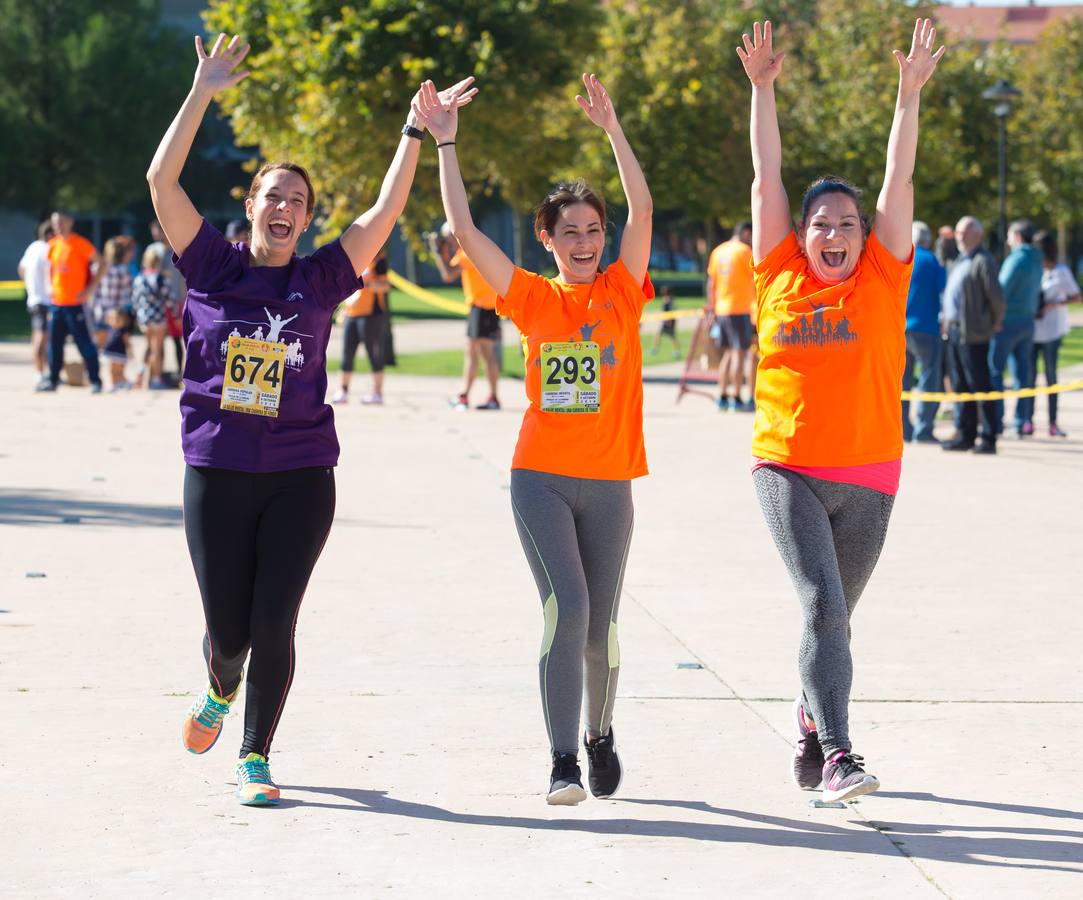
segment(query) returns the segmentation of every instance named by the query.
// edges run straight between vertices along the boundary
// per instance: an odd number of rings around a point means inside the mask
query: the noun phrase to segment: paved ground
[[[842,810],[814,810],[787,778],[797,633],[796,605],[756,507],[748,473],[748,417],[720,414],[698,396],[674,406],[674,385],[646,386],[646,429],[652,475],[636,484],[637,524],[621,620],[624,665],[616,720],[628,774],[619,799],[557,810],[543,803],[548,767],[535,678],[541,609],[514,531],[507,498],[508,464],[523,404],[520,384],[505,384],[506,412],[455,414],[445,406],[455,382],[390,377],[386,409],[351,407],[337,413],[343,447],[337,521],[305,602],[298,629],[299,669],[272,761],[287,800],[276,810],[245,810],[231,798],[232,756],[239,741],[239,716],[230,716],[221,744],[205,757],[191,757],[179,746],[180,719],[202,680],[201,615],[181,529],[177,397],[171,392],[91,397],[79,388],[33,396],[23,346],[0,344],[0,395],[6,423],[0,457],[0,705],[5,737],[0,754],[0,856],[5,897],[875,897],[986,898],[1083,895],[1083,816],[1079,496],[1083,482],[1083,393],[1066,396],[1061,420],[1071,440],[1005,441],[998,458],[959,457],[922,446],[907,452],[903,488],[881,564],[855,617],[855,740],[884,789]]]

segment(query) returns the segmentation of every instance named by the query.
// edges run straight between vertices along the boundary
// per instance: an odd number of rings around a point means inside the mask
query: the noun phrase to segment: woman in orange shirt
[[[457,109],[441,105],[430,83],[420,95],[421,114],[438,143],[443,200],[447,218],[463,251],[498,294],[497,312],[512,319],[525,337],[527,408],[512,463],[511,494],[516,525],[543,602],[544,629],[539,672],[543,710],[553,761],[547,802],[572,806],[585,798],[577,752],[581,706],[586,693],[585,744],[589,762],[588,783],[595,797],[609,797],[618,789],[622,774],[611,725],[619,665],[616,618],[632,527],[631,479],[647,474],[642,428],[641,348],[638,327],[642,309],[654,294],[647,275],[653,207],[648,187],[605,89],[594,75],[583,75],[586,96],[575,98],[590,120],[606,132],[614,152],[629,211],[618,260],[599,272],[605,241],[605,205],[600,196],[582,182],[557,185],[536,210],[535,231],[542,244],[554,257],[559,277],[549,279],[519,268],[473,224],[455,150]]]
[[[796,235],[781,174],[781,146],[773,88],[785,54],[774,54],[770,22],[756,24],[737,51],[752,85],[751,139],[755,176],[752,188],[753,250],[760,355],[753,442],[755,486],[767,523],[800,598],[804,623],[798,659],[802,690],[793,710],[797,741],[792,776],[801,789],[822,789],[825,801],[844,800],[877,790],[880,781],[864,771],[861,757],[853,753],[848,731],[848,708],[852,679],[849,619],[880,555],[899,479],[903,443],[898,408],[905,342],[905,306],[912,260],[913,175],[917,144],[920,94],[945,48],[933,52],[935,32],[930,19],[918,19],[909,56],[894,50],[900,69],[899,91],[887,152],[886,172],[871,231],[861,207],[859,190],[833,175],[815,181],[805,195]]]

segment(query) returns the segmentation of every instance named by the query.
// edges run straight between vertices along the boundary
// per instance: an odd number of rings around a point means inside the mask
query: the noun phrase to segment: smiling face
[[[270,259],[287,261],[293,254],[301,233],[307,228],[313,216],[307,212],[308,189],[304,179],[298,173],[285,169],[275,169],[264,174],[254,197],[249,197],[245,202],[247,216],[252,225],[252,247],[255,255]]]
[[[820,281],[826,284],[835,284],[843,281],[850,276],[858,263],[865,241],[865,235],[857,204],[850,196],[840,192],[824,193],[814,201],[807,218],[798,231],[798,239],[813,272]]]
[[[565,206],[559,210],[552,230],[542,230],[538,235],[545,249],[553,253],[561,279],[567,283],[591,283],[596,276],[605,242],[604,226],[597,210],[588,203],[579,202]]]

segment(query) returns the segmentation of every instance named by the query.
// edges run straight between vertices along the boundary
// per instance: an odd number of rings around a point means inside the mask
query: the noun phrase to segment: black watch
[[[402,128],[402,134],[411,138],[422,140],[424,136],[424,132],[421,130],[407,123]]]

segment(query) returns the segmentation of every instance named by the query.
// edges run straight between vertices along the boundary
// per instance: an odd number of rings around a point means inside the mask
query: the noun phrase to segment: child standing
[[[169,387],[162,378],[162,369],[164,342],[166,334],[167,309],[176,307],[177,301],[170,282],[162,273],[163,255],[156,245],[151,245],[144,252],[142,259],[142,273],[135,278],[133,288],[133,304],[139,325],[146,335],[147,347],[145,362],[149,370],[149,389],[161,390]]]
[[[110,362],[111,393],[130,389],[132,385],[126,378],[125,368],[129,353],[128,348],[128,337],[131,330],[131,312],[129,307],[110,309],[105,316],[109,330],[102,349],[102,355]]]

